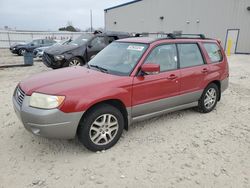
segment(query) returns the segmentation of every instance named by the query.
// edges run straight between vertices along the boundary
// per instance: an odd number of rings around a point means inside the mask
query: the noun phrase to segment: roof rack
[[[137,33],[133,36],[137,37],[141,37],[145,36],[154,35],[160,36],[159,39],[164,39],[166,35],[167,38],[174,39],[182,38],[187,39],[193,39],[191,38],[196,39],[198,38],[203,39],[207,39],[204,34],[181,34],[177,33],[179,34],[175,33],[177,34],[173,33],[163,33],[159,32],[161,33]]]

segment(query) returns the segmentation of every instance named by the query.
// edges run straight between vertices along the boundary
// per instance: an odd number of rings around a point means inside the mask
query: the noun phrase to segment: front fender
[[[60,109],[61,110],[66,113],[75,112],[87,111],[89,108],[98,103],[109,100],[120,100],[126,107],[130,107],[131,105],[131,88],[129,87],[127,88],[110,88],[105,90],[101,90],[96,92],[90,92],[83,94],[79,93],[79,96],[77,96],[67,97],[67,99]]]

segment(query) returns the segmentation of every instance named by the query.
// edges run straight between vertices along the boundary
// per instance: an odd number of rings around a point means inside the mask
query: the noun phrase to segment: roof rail
[[[204,34],[174,34],[175,37],[180,37],[178,38],[184,37],[188,37],[186,38],[190,37],[190,38],[194,37],[198,37],[202,39],[206,39],[206,38]]]

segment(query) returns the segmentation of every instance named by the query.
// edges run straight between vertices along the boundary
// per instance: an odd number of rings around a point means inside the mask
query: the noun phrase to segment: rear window
[[[201,52],[197,44],[191,44],[187,43],[189,44],[179,44],[177,45],[178,47],[180,62],[180,68],[183,68],[196,66],[203,65],[204,63],[201,53]]]
[[[217,44],[213,43],[204,43],[204,46],[207,52],[212,63],[214,63],[222,61],[223,57],[220,49]]]

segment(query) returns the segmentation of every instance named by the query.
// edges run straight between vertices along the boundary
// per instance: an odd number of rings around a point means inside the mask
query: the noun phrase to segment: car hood
[[[83,67],[71,67],[69,68],[65,68],[51,71],[39,74],[26,79],[20,82],[20,86],[22,90],[27,94],[25,95],[30,95],[34,92],[37,92],[54,95],[63,95],[67,96],[70,92],[78,93],[81,91],[89,91],[94,92],[104,88],[109,88],[119,87],[121,83],[123,86],[130,83],[126,77],[112,75],[93,70]]]
[[[46,52],[46,53],[54,55],[60,55],[64,53],[78,48],[80,46],[76,45],[71,44],[67,45],[56,45],[52,46],[44,51]]]

